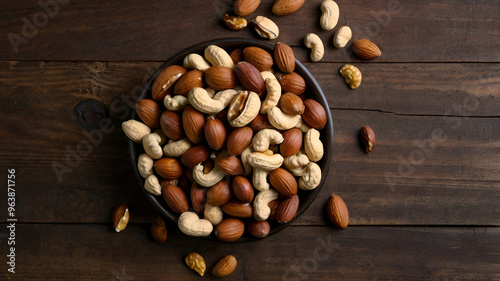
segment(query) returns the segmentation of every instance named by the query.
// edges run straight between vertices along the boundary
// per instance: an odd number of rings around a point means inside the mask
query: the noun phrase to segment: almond
[[[190,193],[191,201],[192,208],[197,212],[201,213],[204,209],[204,207],[206,200],[206,191],[205,187],[201,186],[197,183],[193,183]]]
[[[262,95],[265,89],[265,84],[263,78],[258,69],[249,62],[244,61],[236,64],[234,70],[239,80],[245,89],[252,91],[258,94],[259,96]]]
[[[126,204],[122,204],[118,206],[113,210],[112,216],[113,228],[114,226],[116,232],[119,232],[125,229],[128,223],[129,219],[129,212],[128,205]]]
[[[230,133],[226,141],[227,152],[228,152],[230,156],[240,155],[244,149],[248,147],[250,144],[252,140],[253,134],[253,130],[248,127],[243,127],[237,129]]]
[[[138,103],[135,108],[135,110],[140,119],[148,126],[152,128],[159,128],[160,126],[160,120],[161,110],[159,106],[155,101],[148,99],[143,99],[138,102]]]
[[[188,92],[192,89],[196,87],[203,87],[203,79],[202,81],[203,73],[200,71],[195,69],[190,71],[183,75],[181,77],[175,84],[173,93],[176,95],[187,95]]]
[[[303,142],[303,135],[299,128],[293,128],[289,130],[282,133],[284,140],[280,145],[280,151],[282,156],[285,157],[291,156],[295,154],[299,151],[302,146]]]
[[[203,162],[208,159],[210,152],[211,152],[209,148],[204,145],[196,145],[187,150],[181,157],[181,161],[183,165],[192,168],[196,165]]]
[[[223,124],[219,119],[211,117],[206,122],[204,126],[204,129],[205,137],[210,148],[214,149],[215,150],[220,150],[223,146],[225,142],[226,138],[226,130]]]
[[[298,96],[294,94],[290,93],[286,93],[281,96],[279,103],[279,106],[282,111],[287,114],[292,115],[301,115],[304,113],[305,107],[301,98]]]
[[[166,224],[162,217],[158,216],[153,221],[151,225],[150,230],[152,236],[155,241],[159,243],[163,243],[166,241],[168,233],[167,231]]]
[[[270,231],[270,226],[269,221],[265,220],[263,221],[251,221],[246,224],[246,231],[251,235],[258,238],[263,238],[267,237]]]
[[[222,210],[222,211],[231,216],[241,218],[249,218],[253,216],[253,209],[252,204],[244,202],[237,200],[231,200],[225,204],[220,206]]]
[[[367,126],[363,126],[361,129],[360,136],[363,143],[365,147],[365,152],[367,153],[371,153],[376,143],[376,140],[374,132],[371,127]]]
[[[339,195],[332,194],[329,199],[327,205],[327,213],[330,220],[334,225],[340,228],[344,229],[348,226],[349,220],[348,210],[344,202],[341,197],[337,196]]]
[[[238,64],[237,63],[244,60],[243,55],[243,51],[240,49],[234,49],[230,54],[230,56],[234,64]]]
[[[215,229],[214,233],[217,239],[218,239],[225,242],[233,242],[240,238],[243,235],[244,231],[244,224],[241,220],[234,218],[227,218],[218,225]]]
[[[273,58],[268,52],[261,48],[257,47],[249,46],[251,47],[246,47],[243,51],[243,55],[245,60],[250,63],[257,68],[260,72],[270,70],[273,64]]]
[[[184,212],[188,211],[188,201],[186,196],[184,192],[178,186],[172,185],[165,185],[163,186],[162,187],[162,193],[165,201],[169,208],[174,212],[178,214],[182,214]]]
[[[175,140],[179,140],[185,137],[181,116],[177,113],[172,111],[165,111],[161,114],[160,121],[160,125],[163,132],[169,139]]]
[[[236,0],[234,4],[234,13],[237,15],[244,17],[249,15],[255,11],[260,4],[262,0]]]
[[[202,164],[204,168],[203,170],[204,174],[208,174],[214,167],[214,161],[211,159],[207,159],[207,160],[202,163],[204,164]]]
[[[298,195],[294,195],[293,197],[283,200],[278,207],[277,211],[276,212],[276,220],[280,223],[287,223],[289,222],[295,217],[298,210],[299,204],[299,199]]]
[[[171,65],[166,68],[160,72],[160,74],[156,77],[152,87],[152,96],[154,100],[158,102],[162,102],[168,91],[173,89],[172,85],[173,86],[179,78],[188,71],[183,67],[178,65]]]
[[[286,93],[289,92],[298,95],[302,94],[305,90],[306,88],[306,84],[304,79],[298,74],[294,72],[288,74],[286,74],[278,78],[278,80],[282,88],[282,91]]]
[[[219,160],[216,164],[221,171],[228,175],[233,176],[243,175],[245,171],[244,167],[240,159],[235,156],[230,156]]]
[[[316,101],[312,99],[307,99],[303,101],[305,108],[304,113],[302,116],[303,120],[311,127],[319,130],[323,129],[326,124],[327,120],[327,117],[326,112],[322,105]]]
[[[217,277],[222,278],[229,275],[230,274],[234,271],[237,265],[237,261],[235,257],[231,255],[228,255],[222,258],[217,262],[212,270],[212,274]]]
[[[229,183],[225,178],[218,183],[208,189],[207,194],[207,201],[210,205],[215,206],[219,206],[225,204],[230,200],[232,195],[231,190]]]
[[[223,66],[213,66],[205,71],[205,80],[208,85],[212,88],[218,91],[235,88],[239,83],[238,79],[233,69]]]
[[[234,177],[231,184],[233,193],[237,198],[243,202],[247,202],[248,203],[252,201],[254,197],[254,191],[252,186],[248,179],[244,177],[240,176],[235,176],[237,177]]]
[[[163,179],[168,180],[173,180],[177,179],[181,177],[183,172],[183,169],[181,165],[177,159],[168,157],[163,157],[155,162],[154,167],[156,171]]]
[[[381,52],[377,45],[369,40],[367,39],[359,39],[361,40],[354,41],[352,46],[353,50],[356,54],[356,55],[362,59],[370,60],[375,58],[381,56]]]
[[[205,118],[203,114],[195,109],[191,106],[187,106],[183,112],[182,117],[182,124],[187,137],[192,143],[198,144],[204,141],[204,130]]]
[[[277,169],[273,170],[269,173],[269,181],[272,187],[273,187],[282,195],[286,197],[291,197],[297,194],[298,190],[298,185],[296,180],[292,174],[286,170],[282,168]]]
[[[248,126],[255,132],[257,132],[263,129],[274,129],[274,128],[270,123],[266,114],[260,114],[260,112]]]
[[[285,73],[291,73],[294,71],[295,67],[295,57],[294,53],[292,49],[289,45],[286,44],[281,42],[278,42],[274,48],[273,53],[275,62],[280,70]]]
[[[277,15],[280,16],[292,14],[302,7],[305,2],[305,0],[276,0],[272,8],[272,12]]]

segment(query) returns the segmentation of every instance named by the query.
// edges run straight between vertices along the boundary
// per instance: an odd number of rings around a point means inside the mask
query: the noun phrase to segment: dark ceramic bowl
[[[313,202],[320,191],[323,185],[330,166],[334,137],[334,133],[332,119],[327,101],[320,87],[309,71],[297,59],[295,71],[305,79],[307,86],[306,92],[309,97],[314,99],[320,103],[326,110],[327,116],[327,123],[324,129],[320,131],[321,135],[321,139],[324,145],[324,156],[318,163],[322,171],[322,177],[320,185],[315,189],[311,191],[303,191],[299,190],[300,204],[296,217],[288,223],[284,224],[271,224],[270,236],[282,230],[286,227],[292,224],[294,220],[301,216]],[[161,71],[172,64],[182,65],[184,58],[191,53],[197,53],[202,55],[205,48],[210,45],[216,45],[226,50],[230,51],[237,48],[244,48],[248,46],[256,46],[272,53],[274,45],[267,44],[253,39],[241,38],[225,38],[205,42],[194,45],[183,50],[173,56],[159,67],[144,85],[140,96],[137,101],[146,98],[152,99],[151,91],[154,80]],[[170,210],[166,204],[162,195],[156,197],[144,190],[144,180],[140,175],[137,168],[138,155],[144,152],[142,145],[129,140],[129,151],[133,168],[140,187],[149,201],[160,214],[169,221],[177,225],[178,215]],[[259,240],[246,234],[236,242],[243,242]],[[141,121],[134,111],[132,118]],[[213,238],[213,236],[208,237]]]

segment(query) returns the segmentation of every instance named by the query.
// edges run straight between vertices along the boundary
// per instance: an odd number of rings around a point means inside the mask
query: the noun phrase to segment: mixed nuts
[[[137,115],[143,122],[132,120],[123,123],[123,130],[130,139],[143,145],[144,153],[139,155],[137,167],[144,180],[144,189],[155,196],[162,196],[171,211],[180,215],[177,225],[183,233],[192,236],[206,236],[212,234],[221,241],[232,242],[237,240],[247,231],[250,235],[261,238],[268,236],[272,224],[291,222],[297,213],[300,201],[298,190],[314,190],[321,181],[321,168],[315,163],[323,158],[324,150],[320,135],[327,122],[326,110],[320,103],[308,97],[306,81],[295,71],[295,57],[292,49],[284,43],[277,43],[272,54],[261,48],[252,46],[230,52],[214,45],[206,47],[203,54],[189,54],[183,61],[183,66],[173,65],[166,68],[157,76],[152,89],[156,99],[142,99],[136,106]],[[163,232],[162,221],[156,219],[151,228],[152,237],[159,242],[166,240],[166,228]],[[254,7],[243,0],[236,5],[240,14],[246,13]],[[277,69],[286,72],[277,75]]]

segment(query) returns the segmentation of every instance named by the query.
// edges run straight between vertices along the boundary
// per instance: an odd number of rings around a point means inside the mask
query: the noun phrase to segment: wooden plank
[[[338,72],[342,65],[338,63],[307,63],[306,66],[315,77],[325,93],[331,108],[340,109],[359,109],[390,112],[405,115],[495,116],[500,116],[500,67],[496,64],[411,64],[358,64],[363,74],[362,86],[355,90],[349,89]],[[78,102],[91,98],[102,102],[122,117],[124,112],[119,110],[120,105],[111,106],[116,99],[127,101],[126,97],[134,93],[160,64],[159,62],[143,62],[137,63],[121,62],[117,63],[111,62],[34,62],[0,62],[0,86],[3,95],[22,105],[35,106],[58,114],[52,104],[42,103],[48,99],[56,100],[69,114]],[[43,80],[43,87],[39,86]]]
[[[150,1],[146,4],[131,0],[121,1],[59,1],[58,10],[48,15],[36,0],[24,1],[5,0],[1,11],[0,33],[5,35],[0,38],[0,60],[116,60],[152,60],[163,61],[183,48],[202,41],[224,37],[241,37],[258,38],[251,27],[238,32],[230,31],[219,21],[224,12],[232,9],[233,0],[215,1]],[[338,26],[347,25],[354,30],[354,39],[365,38],[371,39],[379,45],[384,55],[377,62],[465,62],[480,62],[500,61],[499,37],[500,23],[497,19],[500,9],[498,2],[483,0],[448,0],[435,3],[429,0],[423,1],[373,0],[339,2],[341,14]],[[349,49],[337,50],[332,45],[333,31],[324,31],[319,27],[320,1],[308,1],[297,13],[283,17],[277,17],[271,13],[272,1],[264,1],[255,13],[247,17],[249,21],[258,15],[268,16],[280,26],[279,40],[294,46],[301,61],[308,60],[307,50],[303,47],[302,38],[309,32],[318,33],[327,47],[324,61],[358,61]]]
[[[123,280],[185,280],[197,278],[195,272],[185,266],[183,259],[189,253],[195,251],[204,256],[207,264],[207,272],[204,278],[215,279],[210,272],[213,266],[220,257],[231,253],[239,260],[236,270],[225,280],[332,280],[371,280],[375,279],[390,280],[498,280],[500,233],[497,228],[485,227],[456,228],[430,227],[351,227],[341,231],[328,227],[291,227],[273,236],[257,242],[238,244],[231,244],[186,237],[169,226],[169,237],[165,245],[153,242],[148,233],[149,225],[129,225],[124,232],[116,234],[109,225],[29,225],[17,224],[16,229],[16,274],[11,277],[20,280]],[[6,245],[2,244],[2,253],[6,253]]]

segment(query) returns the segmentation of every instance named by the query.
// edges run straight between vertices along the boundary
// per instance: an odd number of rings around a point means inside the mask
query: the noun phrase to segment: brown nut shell
[[[214,149],[215,150],[220,150],[224,145],[226,138],[226,130],[223,123],[217,118],[208,118],[204,126],[204,131],[206,140],[210,148]]]
[[[181,161],[183,165],[192,168],[196,165],[203,162],[208,159],[210,152],[211,152],[209,148],[205,145],[197,145],[188,149],[181,157]]]
[[[248,179],[244,177],[240,176],[235,176],[237,177],[234,177],[231,184],[233,193],[240,201],[249,203],[253,200],[254,196],[254,190],[252,185]]]
[[[181,77],[175,84],[173,93],[176,95],[187,95],[190,90],[196,87],[203,87],[203,73],[200,71],[195,69],[190,71],[183,75]]]
[[[236,64],[234,70],[239,80],[245,89],[252,91],[258,94],[259,96],[263,94],[265,90],[265,84],[262,76],[259,71],[255,66],[248,62],[243,61]]]
[[[205,82],[212,88],[218,91],[235,88],[239,83],[238,78],[234,70],[228,67],[222,66],[213,66],[205,71]]]
[[[253,208],[252,204],[245,202],[244,202],[237,200],[231,200],[225,204],[220,206],[223,212],[231,216],[241,218],[249,218],[253,216]]]
[[[323,129],[326,124],[327,120],[327,117],[326,112],[322,105],[316,101],[312,99],[307,99],[303,101],[305,108],[304,113],[302,116],[303,120],[311,127],[319,130]]]
[[[158,102],[162,102],[164,98],[167,94],[169,90],[172,91],[173,87],[172,87],[180,77],[188,72],[184,67],[177,65],[170,65],[162,71],[160,73],[155,79],[152,86],[152,99]]]
[[[185,194],[182,189],[177,186],[173,185],[166,185],[162,186],[162,192],[164,199],[167,204],[168,207],[174,212],[178,214],[182,214],[184,212],[188,211],[188,200]]]
[[[231,255],[228,255],[222,258],[217,262],[212,270],[212,274],[217,277],[222,278],[227,276],[231,274],[235,269],[237,265],[237,261],[235,257]]]
[[[291,93],[298,95],[302,94],[305,90],[306,89],[306,85],[305,81],[300,75],[295,72],[291,72],[293,73],[286,74],[278,78],[278,80],[282,88],[282,91],[286,93],[288,92]]]
[[[255,132],[257,132],[264,129],[273,129],[275,128],[271,125],[267,116],[267,114],[260,114],[260,112],[248,126]]]
[[[285,73],[292,73],[295,69],[295,56],[292,48],[288,45],[284,43],[280,42],[278,42],[274,48],[273,53],[276,64],[281,71]]]
[[[289,115],[301,115],[304,113],[305,107],[301,98],[298,96],[294,94],[290,93],[286,93],[281,96],[279,103],[279,106],[281,110],[285,113]]]
[[[249,15],[255,11],[260,4],[262,0],[236,0],[234,4],[234,13],[237,15],[244,17]]]
[[[164,179],[168,181],[169,180],[173,180],[177,179],[181,177],[183,172],[183,168],[179,161],[177,159],[168,157],[163,157],[155,162],[154,167],[157,173]]]
[[[228,218],[223,221],[215,228],[214,233],[217,239],[218,239],[225,242],[233,242],[237,240],[243,235],[244,231],[244,224],[240,219],[232,218]]]
[[[381,56],[381,52],[377,45],[371,41],[367,39],[360,39],[353,42],[352,47],[355,54],[359,57],[363,59],[369,60]]]
[[[229,184],[228,180],[224,179],[218,183],[208,189],[207,194],[207,201],[210,205],[215,206],[219,206],[225,204],[230,200],[232,196],[230,184]]]
[[[279,168],[274,170],[269,173],[269,181],[272,187],[273,187],[282,195],[286,197],[291,197],[297,194],[298,190],[298,186],[297,182],[295,178],[291,173],[286,170],[282,168]]]
[[[182,123],[182,119],[179,113],[167,110],[162,113],[160,119],[160,125],[163,132],[169,139],[174,140],[179,140],[185,137],[184,130]]]
[[[227,138],[226,143],[227,151],[230,156],[240,155],[243,151],[251,143],[253,135],[253,130],[249,127],[241,127],[231,132]]]
[[[159,243],[164,243],[167,239],[168,234],[165,221],[164,221],[162,217],[158,216],[153,221],[151,225],[150,230],[152,236],[155,241]]]
[[[344,229],[348,226],[349,220],[349,216],[347,207],[345,203],[341,197],[337,195],[332,194],[329,199],[327,206],[327,213],[330,220],[334,225],[340,228]]]
[[[182,116],[182,123],[185,133],[189,140],[195,144],[199,144],[205,140],[204,133],[205,118],[203,114],[195,109],[189,105],[184,110]]]
[[[235,156],[228,156],[230,157],[223,158],[219,160],[216,164],[221,171],[228,175],[233,176],[243,175],[245,171],[244,167],[240,159]]]
[[[267,237],[270,231],[270,226],[269,221],[265,220],[263,221],[251,221],[246,224],[246,231],[252,236],[259,238],[263,238]]]
[[[206,201],[206,188],[196,183],[193,183],[193,184],[190,191],[191,203],[193,209],[197,212],[201,212],[204,210],[204,206]]]
[[[257,68],[260,72],[270,70],[273,64],[273,58],[268,52],[261,48],[252,46],[248,46],[250,47],[246,47],[243,51],[244,60],[250,63]]]
[[[360,134],[361,140],[363,143],[365,147],[365,152],[367,153],[371,153],[376,143],[376,138],[374,132],[371,127],[367,126],[363,126],[361,129]]]
[[[280,223],[287,223],[289,222],[295,217],[298,210],[299,204],[299,199],[298,195],[294,195],[293,197],[288,198],[284,200],[280,203],[276,212],[276,220]]]
[[[149,99],[143,99],[138,102],[138,103],[135,108],[135,110],[140,119],[148,126],[152,128],[159,128],[160,126],[160,120],[161,110],[157,102],[154,101]]]
[[[303,135],[299,128],[293,128],[292,129],[285,131],[282,133],[284,140],[280,145],[280,150],[281,154],[283,157],[287,157],[291,156],[295,154],[299,151],[302,146],[303,142]]]

